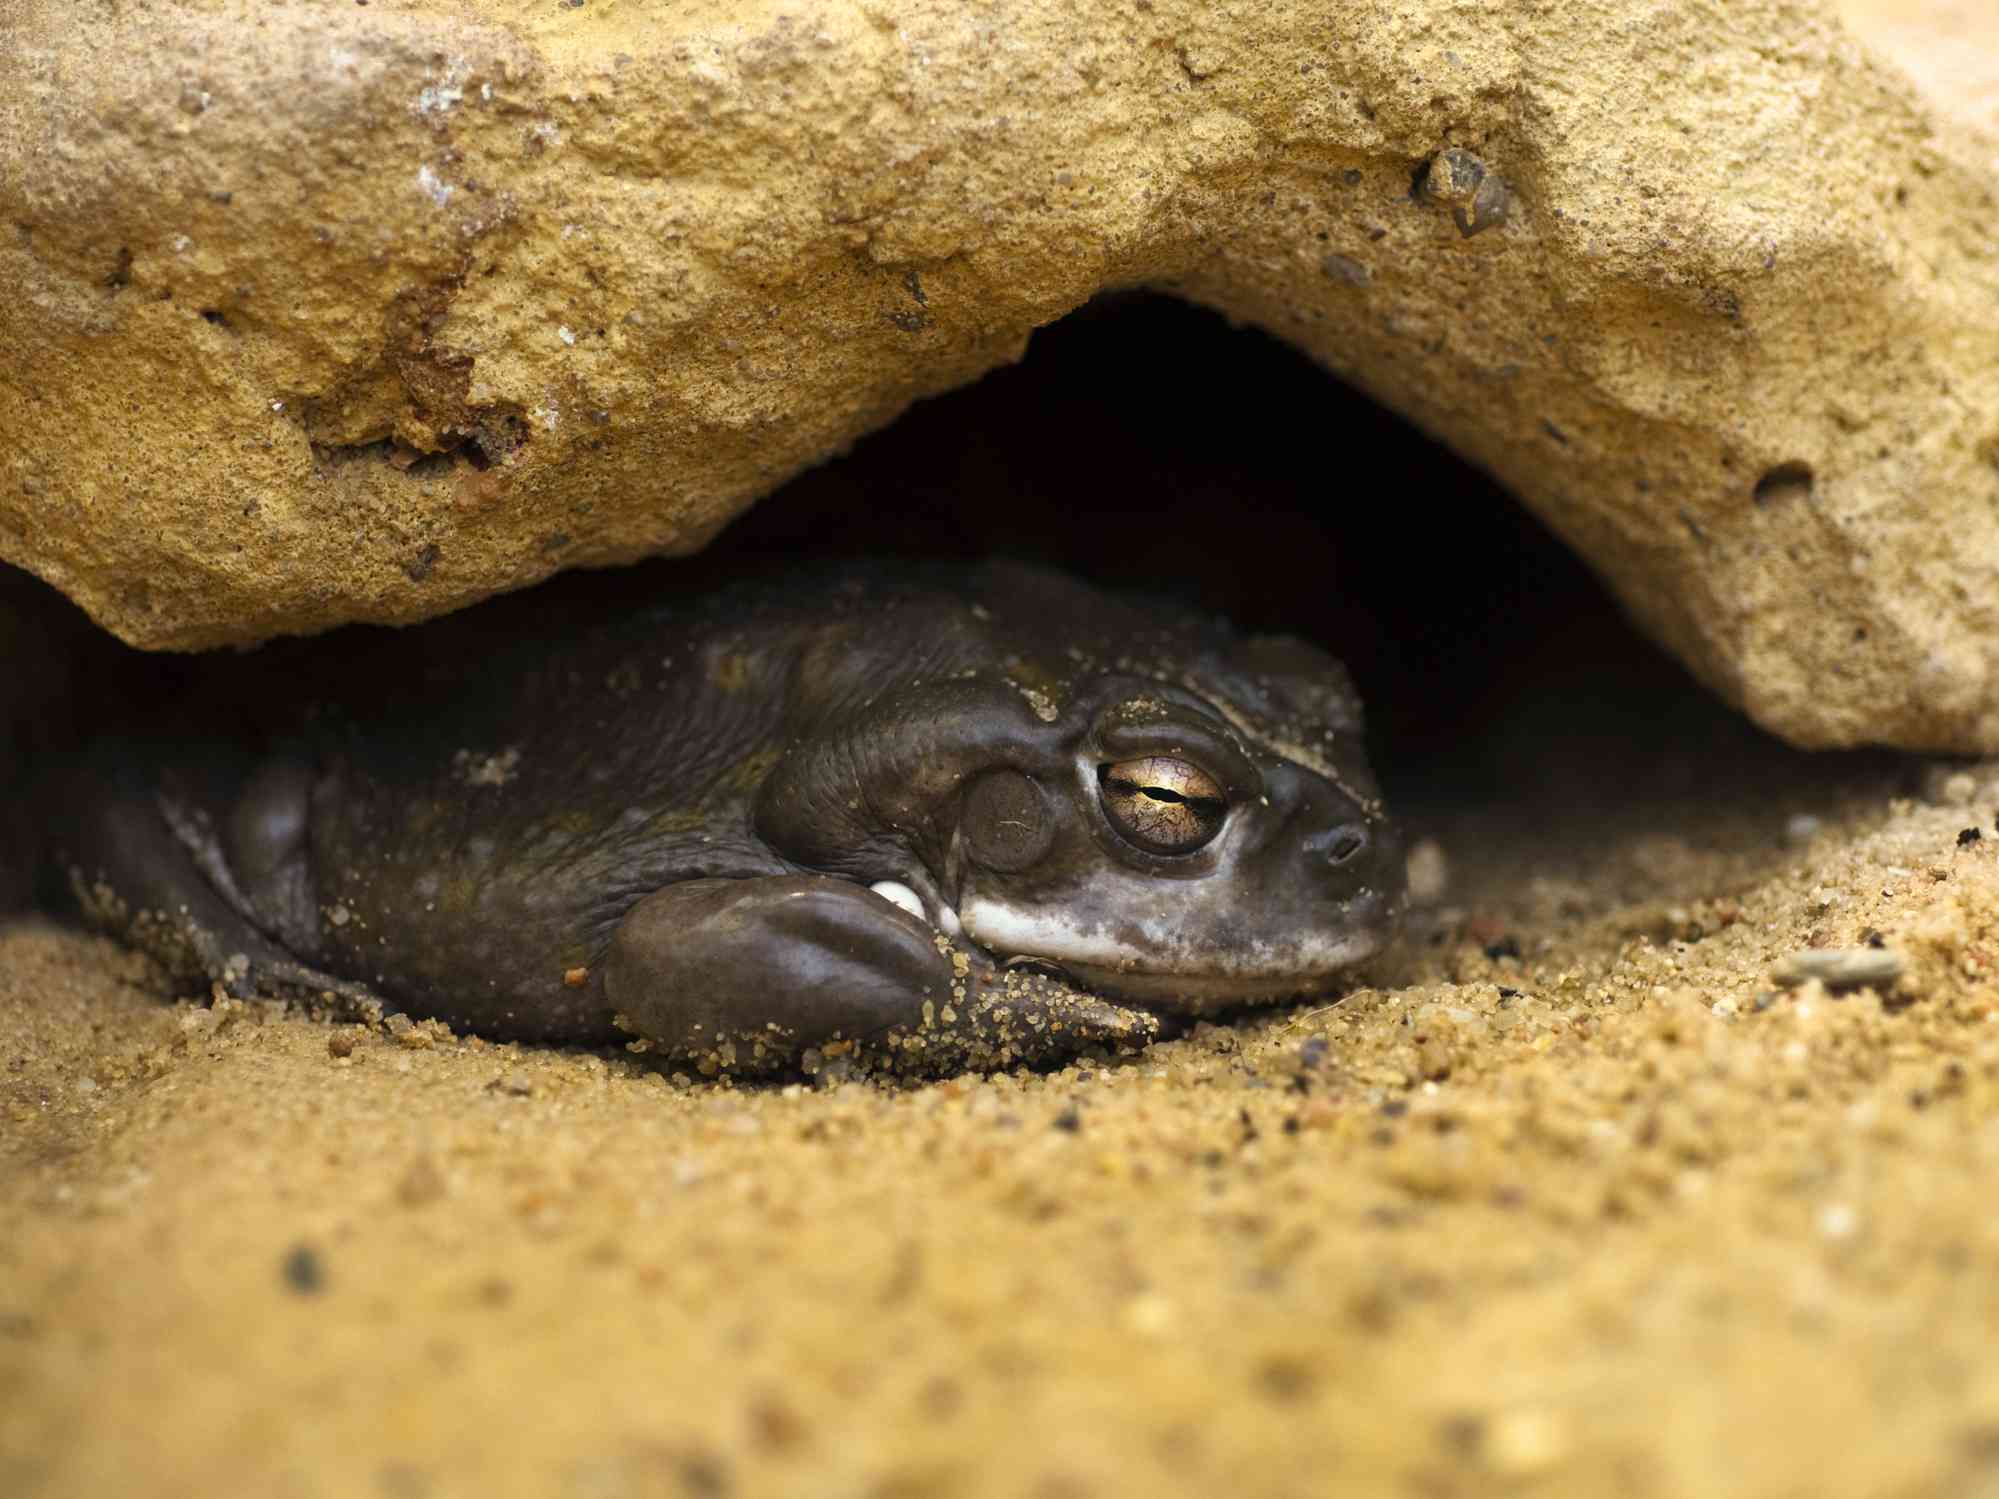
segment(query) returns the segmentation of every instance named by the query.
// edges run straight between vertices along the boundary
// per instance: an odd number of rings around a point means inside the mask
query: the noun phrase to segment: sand
[[[1953,1494],[1999,1490],[1999,770],[1783,757],[1731,789],[1629,783],[1615,812],[1559,811],[1560,799],[1418,819],[1447,855],[1451,884],[1398,952],[1337,1006],[1281,1010],[1202,1030],[1124,1063],[888,1089],[679,1083],[637,1058],[336,1026],[275,1006],[167,1004],[138,959],[32,917],[0,929],[0,1494],[1077,1496],[1139,1494]],[[1871,932],[1908,965],[1889,994],[1776,987],[1770,970],[1800,947],[1866,945]]]

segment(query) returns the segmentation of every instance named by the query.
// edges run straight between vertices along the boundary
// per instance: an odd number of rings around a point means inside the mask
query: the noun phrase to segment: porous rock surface
[[[195,648],[360,620],[413,621],[565,569],[696,548],[759,494],[930,394],[1017,356],[1029,332],[1108,287],[1161,285],[1280,334],[1497,474],[1590,559],[1644,625],[1708,682],[1794,742],[1999,750],[1999,273],[1994,264],[1995,151],[1963,110],[1940,109],[1826,10],[1788,0],[1598,0],[1592,4],[1151,0],[626,3],[622,0],[112,5],[15,0],[0,27],[0,554],[47,577],[130,642]],[[1446,546],[1452,497],[1372,493],[1364,451],[1326,453],[1326,523],[1367,504],[1434,503]],[[1424,587],[1422,557],[1382,558]]]

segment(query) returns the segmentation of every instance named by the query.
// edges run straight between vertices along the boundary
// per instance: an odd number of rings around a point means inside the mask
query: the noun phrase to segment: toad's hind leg
[[[986,961],[956,960],[930,924],[855,883],[816,875],[700,880],[671,885],[637,903],[617,927],[606,959],[605,993],[624,1027],[675,1056],[716,1060],[746,1070],[797,1064],[810,1049],[862,1042],[876,1063],[909,1073],[936,1073],[1062,1060],[1087,1047],[1143,1043],[1157,1035],[1157,1019],[1047,982],[997,974]]]
[[[333,999],[344,1013],[377,1014],[383,1007],[367,987],[317,970],[271,939],[212,882],[190,844],[176,832],[149,777],[99,762],[48,789],[61,813],[49,846],[51,868],[88,922],[117,936],[158,960],[176,983],[190,989],[218,982],[233,996],[294,994]]]

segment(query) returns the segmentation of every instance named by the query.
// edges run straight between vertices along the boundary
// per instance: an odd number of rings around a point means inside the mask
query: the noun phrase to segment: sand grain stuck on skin
[[[1328,1009],[1278,1011],[1158,1047],[1134,1062],[899,1089],[680,1085],[634,1058],[329,1025],[273,1006],[162,1004],[143,965],[106,944],[29,919],[0,930],[0,1493],[6,1494],[1071,1496],[1185,1493],[1931,1494],[1999,1487],[1999,766],[1964,769],[1933,799],[1900,796],[1911,774],[1847,766],[1794,787],[1604,821],[1440,825],[1452,886],[1373,986]],[[1775,987],[1770,970],[1797,948],[1865,945],[1871,932],[1908,959],[1892,995]]]

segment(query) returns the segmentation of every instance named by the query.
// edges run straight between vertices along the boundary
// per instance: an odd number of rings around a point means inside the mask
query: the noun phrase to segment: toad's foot
[[[1094,1048],[1139,1047],[1162,1034],[1158,1017],[1080,993],[1043,974],[996,970],[984,957],[958,952],[931,925],[884,897],[849,881],[817,876],[784,876],[741,880],[701,880],[672,885],[644,899],[625,916],[613,937],[603,982],[620,1024],[661,1054],[694,1062],[703,1072],[759,1073],[838,1064],[872,1072],[915,1076],[1055,1063]]]

